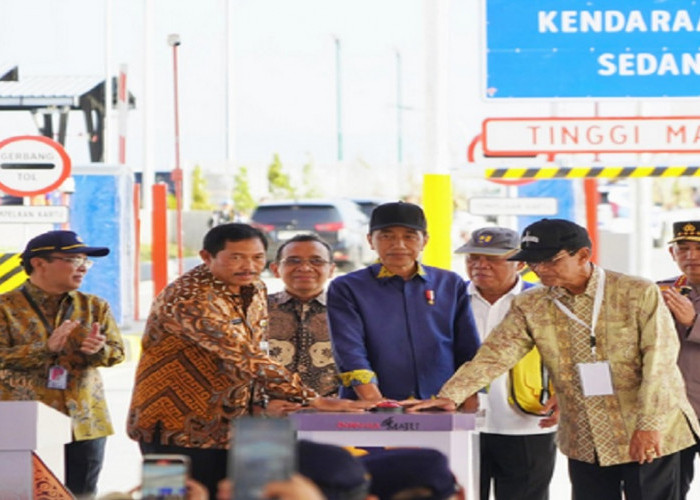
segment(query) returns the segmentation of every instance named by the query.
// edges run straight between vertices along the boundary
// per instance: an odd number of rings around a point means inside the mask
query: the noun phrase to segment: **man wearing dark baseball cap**
[[[434,395],[460,364],[472,358],[479,344],[478,336],[469,305],[465,283],[456,273],[424,265],[418,259],[428,241],[427,224],[423,210],[418,205],[402,202],[392,202],[380,205],[373,210],[370,220],[368,242],[378,255],[380,261],[367,267],[334,279],[328,289],[328,316],[334,354],[341,378],[341,397],[378,401],[384,398],[400,400],[411,397],[424,398]]]
[[[92,247],[85,244],[75,232],[66,230],[56,230],[44,233],[35,237],[28,242],[22,254],[23,261],[29,260],[33,257],[58,252],[69,254],[82,254],[93,257],[101,257],[109,254],[109,248],[105,247]]]
[[[536,345],[551,375],[561,411],[557,439],[560,450],[567,456],[573,498],[619,498],[622,490],[628,500],[680,498],[679,452],[693,445],[700,430],[698,420],[686,396],[683,378],[677,364],[678,340],[672,317],[656,285],[648,280],[603,269],[591,262],[591,242],[585,229],[573,222],[561,219],[543,219],[525,228],[521,237],[520,251],[509,258],[526,262],[545,286],[533,288],[516,296],[507,315],[492,331],[472,361],[462,366],[442,388],[437,398],[417,404],[412,411],[430,408],[454,409],[505,370],[513,366]],[[553,404],[547,403],[542,413],[552,409]]]
[[[521,261],[537,263],[549,260],[556,256],[562,250],[573,252],[583,248],[591,248],[592,244],[586,229],[570,221],[562,219],[544,219],[528,226],[522,234],[520,251],[509,257],[509,260]]]
[[[71,417],[73,441],[65,445],[65,484],[77,498],[94,496],[104,456],[106,437],[113,432],[98,367],[114,365],[124,360],[124,348],[120,333],[106,301],[98,297],[77,291],[92,262],[87,257],[100,257],[109,254],[109,248],[88,246],[72,231],[59,230],[46,232],[30,239],[21,255],[22,265],[29,279],[20,287],[0,296],[0,400],[38,400]]]
[[[680,345],[678,364],[684,378],[688,398],[695,411],[696,417],[700,419],[700,322],[697,317],[700,310],[700,221],[693,220],[689,221],[678,221],[673,224],[673,236],[669,242],[669,252],[682,274],[658,282],[665,302],[673,316]],[[696,455],[700,454],[700,443],[681,451],[681,494],[684,499],[689,491],[694,474],[694,463]]]

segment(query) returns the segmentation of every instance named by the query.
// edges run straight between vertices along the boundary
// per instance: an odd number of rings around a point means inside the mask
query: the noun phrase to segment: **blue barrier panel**
[[[121,325],[129,322],[133,316],[133,292],[132,287],[133,265],[133,218],[131,201],[133,184],[132,173],[123,168],[99,165],[84,167],[76,166],[73,171],[73,177],[75,181],[75,192],[71,197],[70,220],[71,229],[78,233],[88,245],[109,247],[111,251],[107,257],[94,258],[95,264],[88,273],[81,287],[81,291],[98,295],[109,302],[116,320]]]
[[[540,181],[524,185],[518,187],[518,197],[552,197],[557,199],[557,204],[558,212],[554,215],[548,215],[547,218],[558,218],[576,221],[576,217],[574,200],[575,198],[572,180],[538,180]],[[542,216],[518,216],[518,228],[520,232],[529,225],[545,217]]]
[[[536,0],[530,1],[486,0],[486,98],[502,98],[697,97],[700,74],[700,3],[681,0],[566,0]]]

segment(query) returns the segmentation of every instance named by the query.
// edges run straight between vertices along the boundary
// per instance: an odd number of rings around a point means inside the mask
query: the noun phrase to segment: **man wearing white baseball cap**
[[[489,500],[492,487],[497,500],[546,500],[549,496],[549,486],[556,462],[555,427],[558,415],[544,416],[538,414],[552,393],[547,370],[542,366],[539,354],[535,348],[515,367],[491,382],[487,391],[479,394],[479,408],[485,410],[484,424],[479,427],[481,500]],[[508,228],[495,226],[475,229],[465,244],[455,251],[459,254],[465,254],[465,266],[469,280],[467,288],[476,324],[483,342],[508,311],[513,300],[521,291],[531,288],[533,284],[522,280],[519,274],[525,263],[507,260],[519,250],[520,238],[517,232]]]

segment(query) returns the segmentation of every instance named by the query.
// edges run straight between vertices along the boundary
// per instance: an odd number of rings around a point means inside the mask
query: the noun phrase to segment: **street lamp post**
[[[397,109],[397,161],[400,166],[403,161],[403,148],[402,144],[403,140],[402,133],[402,113],[403,109],[402,94],[402,61],[400,52],[397,48],[395,51],[396,59],[396,87],[397,101],[396,105]]]
[[[342,90],[341,67],[341,42],[338,36],[334,36],[335,46],[336,78],[336,99],[337,121],[337,161],[343,161],[343,148],[342,125]]]
[[[179,121],[178,75],[178,65],[177,50],[181,43],[179,34],[170,34],[167,39],[168,43],[173,49],[173,71],[174,93],[174,122],[175,144],[175,166],[172,172],[171,177],[175,185],[176,211],[176,231],[178,262],[178,274],[182,275],[184,270],[183,259],[183,235],[182,212],[182,190],[183,174],[180,161],[180,144]]]

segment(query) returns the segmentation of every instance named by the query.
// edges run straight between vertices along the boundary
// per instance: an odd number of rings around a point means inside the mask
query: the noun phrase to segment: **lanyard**
[[[595,357],[596,353],[596,347],[595,328],[601,309],[603,297],[605,278],[605,273],[602,268],[598,268],[599,272],[598,277],[598,281],[594,300],[592,316],[590,326],[578,317],[557,298],[553,299],[554,302],[561,311],[571,319],[586,328],[590,329],[590,342],[592,355]]]
[[[26,287],[22,286],[21,291],[27,301],[39,318],[46,329],[48,336],[52,333],[54,328],[49,324],[48,320],[43,312],[38,305],[31,296]],[[68,308],[63,316],[66,317],[71,317],[73,310],[73,304],[71,300]]]

